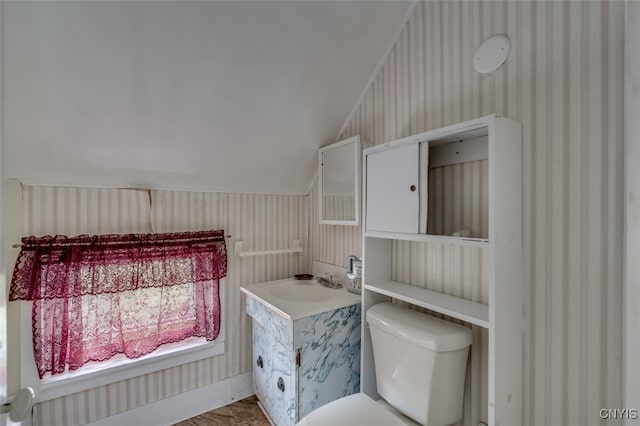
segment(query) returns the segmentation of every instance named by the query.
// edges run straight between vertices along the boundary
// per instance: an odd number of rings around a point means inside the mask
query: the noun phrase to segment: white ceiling
[[[162,188],[267,193],[305,193],[317,170],[317,148],[333,141],[407,16],[412,1],[349,1],[111,2],[3,2],[5,177],[35,184]]]

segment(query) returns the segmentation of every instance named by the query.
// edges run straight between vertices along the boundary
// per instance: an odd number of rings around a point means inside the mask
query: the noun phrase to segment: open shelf
[[[489,329],[489,309],[488,305],[468,300],[434,291],[393,281],[387,281],[379,283],[367,283],[363,285],[365,289],[394,298],[440,313]]]
[[[364,236],[367,237],[379,238],[395,240],[399,240],[443,244],[453,244],[471,247],[479,247],[483,248],[488,247],[489,240],[479,238],[461,237],[433,235],[419,234],[399,233],[376,231],[365,231]]]

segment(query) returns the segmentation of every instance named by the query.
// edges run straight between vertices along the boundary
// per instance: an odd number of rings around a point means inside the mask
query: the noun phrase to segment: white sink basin
[[[241,291],[269,307],[286,318],[293,320],[344,307],[360,302],[360,296],[346,291],[346,289],[329,289],[317,283],[315,279],[309,280],[286,279],[242,286]]]
[[[315,303],[327,301],[331,299],[333,295],[330,289],[317,285],[298,285],[294,286],[286,285],[285,286],[273,288],[271,292],[276,297],[290,301],[297,302]]]

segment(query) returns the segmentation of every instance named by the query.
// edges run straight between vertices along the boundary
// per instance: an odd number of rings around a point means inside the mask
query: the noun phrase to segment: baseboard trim
[[[258,400],[257,404],[260,409],[268,421],[271,426],[276,426],[269,414],[262,403]]]
[[[168,426],[247,397],[253,394],[252,375],[250,371],[233,377],[199,388],[129,410],[88,424],[90,426],[112,426],[116,424],[134,424],[140,426]]]

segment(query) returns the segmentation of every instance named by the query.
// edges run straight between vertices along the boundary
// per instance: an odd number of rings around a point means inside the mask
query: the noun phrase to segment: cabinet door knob
[[[411,184],[410,189],[411,192],[415,192],[416,190],[416,185],[412,185]]]
[[[281,377],[280,376],[277,382],[277,387],[280,391],[284,392],[285,388],[285,384],[283,378]]]
[[[260,356],[259,356],[256,363],[257,363],[257,365],[261,368],[263,368],[263,358]]]

